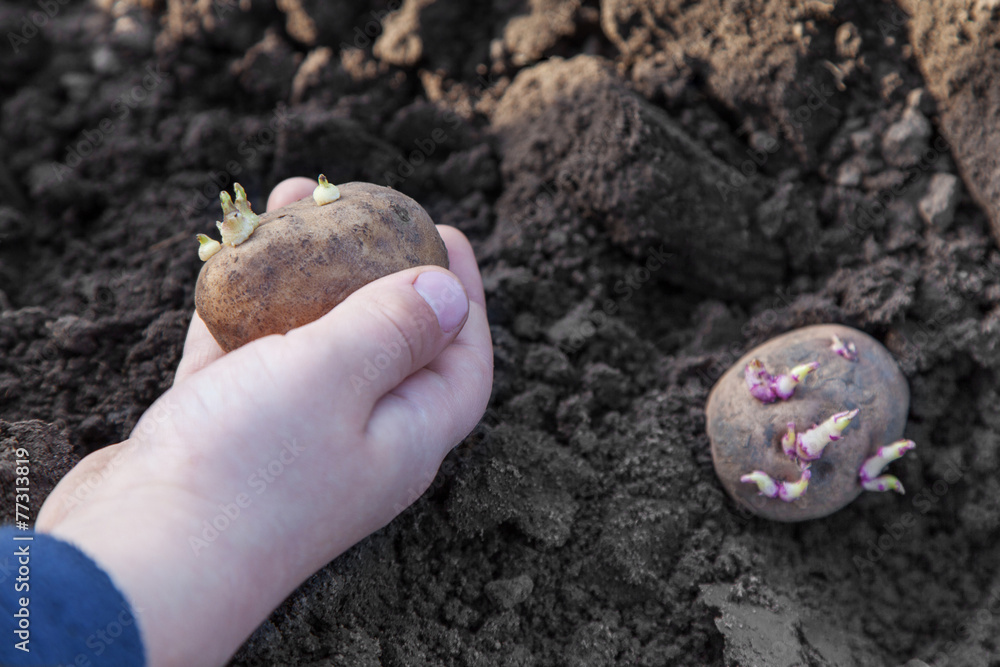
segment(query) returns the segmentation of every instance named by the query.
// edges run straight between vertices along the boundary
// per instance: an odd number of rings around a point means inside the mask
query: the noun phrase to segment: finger
[[[458,335],[468,316],[469,303],[467,294],[455,275],[438,267],[418,267],[389,275],[360,288],[329,313],[280,337],[262,338],[257,354],[272,375],[293,378],[302,400],[348,402],[357,407],[352,414],[360,425],[366,424],[373,407],[381,397],[434,358]]]
[[[272,191],[267,202],[266,210],[269,211],[279,208],[311,195],[317,185],[317,181],[302,177],[293,177],[280,182]]]
[[[193,315],[184,346],[183,355],[174,377],[173,385],[175,386],[224,355],[223,351],[209,331],[207,327],[196,311]]]
[[[482,282],[472,249],[464,235],[450,228],[442,228],[442,236],[448,240],[450,265],[462,279],[470,298],[470,311],[465,325],[456,339],[425,367],[412,374],[379,401],[372,413],[368,428],[373,440],[394,442],[396,447],[418,447],[428,459],[430,481],[441,459],[473,429],[484,413],[492,390],[493,366],[493,350],[482,292]]]
[[[473,304],[466,324],[458,338],[428,365],[413,374],[379,401],[372,412],[367,430],[374,441],[393,442],[397,448],[418,448],[434,471],[447,453],[473,430],[486,410],[492,390],[493,366],[492,346],[485,310],[477,304]]]
[[[470,243],[466,236],[459,230],[453,227],[445,225],[436,225],[437,229],[448,249],[449,269],[459,277],[465,287],[471,301],[477,303],[485,308],[485,299],[482,279],[478,265]]]

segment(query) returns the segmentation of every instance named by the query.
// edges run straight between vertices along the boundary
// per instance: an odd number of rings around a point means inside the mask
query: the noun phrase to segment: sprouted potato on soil
[[[724,374],[710,394],[705,413],[715,469],[726,490],[739,505],[763,517],[780,521],[797,521],[822,517],[837,511],[855,499],[864,490],[905,492],[902,484],[896,476],[881,473],[887,465],[915,447],[913,441],[902,439],[909,406],[909,387],[889,352],[868,334],[839,325],[818,325],[797,330],[773,339],[749,352]]]

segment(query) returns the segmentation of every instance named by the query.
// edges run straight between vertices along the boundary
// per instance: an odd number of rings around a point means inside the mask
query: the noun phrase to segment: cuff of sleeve
[[[145,665],[144,651],[134,611],[107,574],[88,556],[73,545],[47,534],[16,530],[12,527],[2,527],[0,531],[0,608],[3,618],[0,640],[0,664],[13,666],[62,665],[131,667]]]

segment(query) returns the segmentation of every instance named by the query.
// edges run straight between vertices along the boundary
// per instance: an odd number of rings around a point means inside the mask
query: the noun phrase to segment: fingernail
[[[434,270],[421,273],[413,284],[414,288],[429,305],[433,309],[442,330],[446,333],[450,332],[460,325],[468,312],[468,298],[463,288],[458,281],[448,274]]]

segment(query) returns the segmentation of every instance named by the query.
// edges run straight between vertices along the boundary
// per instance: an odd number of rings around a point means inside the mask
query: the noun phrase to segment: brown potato
[[[796,330],[773,339],[749,352],[722,376],[710,394],[706,410],[706,422],[715,469],[726,490],[741,508],[776,521],[798,521],[826,516],[846,506],[862,492],[858,476],[860,465],[880,447],[901,438],[908,417],[909,386],[890,353],[877,341],[861,331],[838,325],[818,325]],[[785,454],[780,443],[790,421],[801,431],[822,422],[835,413],[857,408],[861,411],[843,432],[840,440],[829,444],[819,459],[812,462],[810,483],[802,496],[791,502],[759,495],[756,484],[740,482],[741,476],[759,469],[778,480],[798,480],[801,474],[797,464]],[[819,361],[820,366],[799,385],[789,400],[764,403],[751,396],[744,378],[745,365],[756,357],[773,373],[785,373],[798,364]],[[830,349],[833,334],[856,346],[857,361],[848,361]]]
[[[194,293],[197,311],[221,347],[227,352],[268,334],[280,334],[322,317],[358,288],[381,277],[411,267],[434,264],[448,269],[447,250],[427,212],[414,200],[394,190],[367,183],[353,182],[339,186],[341,199],[319,207],[311,196],[260,216],[260,224],[247,240],[236,246],[225,245],[202,266]]]

